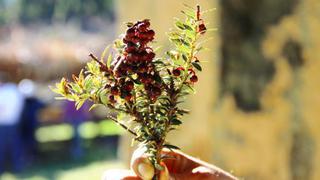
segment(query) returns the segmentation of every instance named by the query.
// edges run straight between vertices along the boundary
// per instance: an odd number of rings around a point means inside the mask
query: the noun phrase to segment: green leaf
[[[161,171],[165,170],[164,169],[164,167],[159,164],[155,164],[155,168]]]
[[[82,93],[82,89],[78,84],[74,83],[70,83],[71,86],[73,91],[78,94]]]
[[[98,106],[100,105],[98,104],[94,104],[90,106],[92,107],[89,108],[89,112],[90,111],[97,107]]]
[[[181,30],[185,30],[185,27],[183,23],[179,20],[178,19],[175,23],[176,27]]]
[[[175,44],[177,46],[182,44],[182,41],[181,43],[180,38],[170,38],[169,40]]]
[[[183,25],[186,30],[193,31],[193,28],[190,26],[186,24],[183,24]]]
[[[196,62],[192,62],[192,64],[197,70],[202,71],[202,67],[197,63]]]
[[[56,100],[66,100],[68,98],[61,96],[59,97],[55,97]]]
[[[184,54],[182,54],[182,57],[184,61],[187,61],[188,59],[186,55]]]
[[[190,47],[190,43],[183,39],[180,39],[181,43],[186,46],[189,47]]]
[[[179,109],[178,108],[177,113],[181,115],[187,114],[191,111],[183,109]]]
[[[107,61],[107,67],[110,68],[112,60],[112,54],[109,54]]]
[[[173,31],[168,33],[169,38],[177,39],[181,38],[181,33],[175,32],[177,31]]]
[[[110,48],[110,45],[109,45],[105,48],[104,49],[101,55],[101,60],[99,61],[104,62],[104,59],[106,55]]]
[[[171,122],[172,125],[179,125],[183,123],[179,120],[177,119],[172,119]]]
[[[76,105],[76,110],[79,110],[81,108],[85,101],[84,99],[77,101],[75,105]]]
[[[180,148],[174,145],[168,144],[164,144],[163,146],[169,149],[176,149],[180,150]]]
[[[195,13],[189,10],[184,10],[186,11],[180,11],[188,17],[192,19],[193,19],[197,18],[195,17]]]
[[[99,64],[96,62],[92,60],[93,61],[91,61],[87,63],[87,68],[86,68],[88,71],[89,72],[92,74],[96,75],[100,73],[100,71]]]
[[[101,102],[105,105],[109,103],[109,100],[106,93],[106,90],[102,90],[99,94],[99,98]]]
[[[90,91],[91,91],[94,85],[93,84],[93,77],[91,76],[87,76],[84,81],[84,86],[85,90]]]

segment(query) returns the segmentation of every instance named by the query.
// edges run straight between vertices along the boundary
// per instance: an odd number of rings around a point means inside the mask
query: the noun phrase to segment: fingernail
[[[138,167],[139,174],[142,176],[140,177],[144,179],[142,180],[151,180],[153,178],[154,174],[154,169],[152,165],[147,163],[140,163]]]

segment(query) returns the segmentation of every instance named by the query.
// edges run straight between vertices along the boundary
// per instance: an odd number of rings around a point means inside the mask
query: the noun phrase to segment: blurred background
[[[99,55],[125,28],[124,22],[147,18],[151,20],[152,26],[157,33],[155,46],[161,45],[164,52],[170,45],[165,34],[173,25],[173,17],[183,17],[180,11],[185,3],[193,7],[198,3],[205,9],[217,9],[204,15],[209,27],[215,27],[219,31],[207,33],[207,37],[214,37],[205,44],[210,50],[203,52],[199,59],[203,61],[204,70],[200,75],[200,81],[196,86],[197,94],[189,97],[186,107],[193,111],[186,117],[181,129],[170,135],[169,140],[183,149],[186,153],[210,162],[243,179],[258,180],[315,180],[320,179],[320,125],[318,121],[320,116],[320,79],[320,2],[316,0],[192,0],[173,1],[169,0],[35,0],[0,0],[0,80],[5,83],[0,84],[0,180],[27,180],[99,179],[106,169],[115,168],[127,168],[132,150],[131,137],[109,120],[103,119],[107,109],[100,108],[88,113],[86,105],[78,111],[74,111],[72,103],[54,100],[54,95],[48,87],[56,82],[63,76],[69,77],[73,73],[78,73],[87,61],[89,52]]]

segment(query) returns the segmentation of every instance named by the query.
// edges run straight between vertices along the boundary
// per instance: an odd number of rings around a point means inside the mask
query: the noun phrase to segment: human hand
[[[200,160],[185,154],[179,151],[174,151],[164,150],[162,153],[163,156],[170,157],[163,160],[163,164],[164,170],[160,172],[160,180],[236,180],[237,178],[219,168]],[[142,148],[136,150],[133,154],[131,162],[131,170],[110,170],[105,173],[103,180],[151,180],[154,175],[155,171],[150,161],[148,160],[146,155],[144,154],[145,150]]]

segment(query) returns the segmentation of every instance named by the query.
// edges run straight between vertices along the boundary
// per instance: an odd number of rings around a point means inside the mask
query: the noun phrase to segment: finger
[[[234,180],[238,178],[236,178],[227,172],[213,165],[196,158],[192,157],[181,152],[176,150],[172,151],[165,150],[161,153],[166,156],[173,157],[171,158],[165,159],[164,162],[168,168],[171,176],[175,179],[190,179],[195,180],[199,179],[226,180]]]
[[[189,172],[194,168],[198,166],[199,166],[199,164],[190,159],[190,157],[179,151],[175,150],[170,150],[164,149],[162,152],[162,156],[168,157],[162,160],[166,165],[170,173],[180,173]]]
[[[112,170],[109,170],[105,172],[102,178],[102,180],[142,180],[139,177],[134,174],[134,172],[127,170],[116,169]]]
[[[155,170],[153,166],[148,159],[144,158],[138,158],[134,164],[133,167],[133,171],[140,177],[144,180],[151,180],[155,174]],[[169,178],[169,173],[168,169],[164,163],[162,161],[161,165],[164,169],[161,171],[160,172],[160,180],[168,180]]]
[[[134,159],[132,163],[131,162],[131,167],[134,172],[140,177],[144,180],[150,180],[154,176],[155,172],[154,168],[150,161],[145,157],[142,157]]]
[[[146,154],[145,156],[146,148],[144,147],[139,147],[139,148],[135,150],[132,156],[131,163],[131,168],[135,173],[137,175],[143,179],[151,179],[154,175],[154,169],[150,161],[148,160]]]
[[[155,174],[155,170],[154,167],[145,154],[146,148],[144,147],[140,147],[133,153],[131,163],[131,167],[132,169],[136,174],[137,175],[143,179],[152,179]],[[168,180],[169,178],[169,173],[168,169],[163,162],[161,164],[164,168],[164,170],[160,172],[160,180]]]

